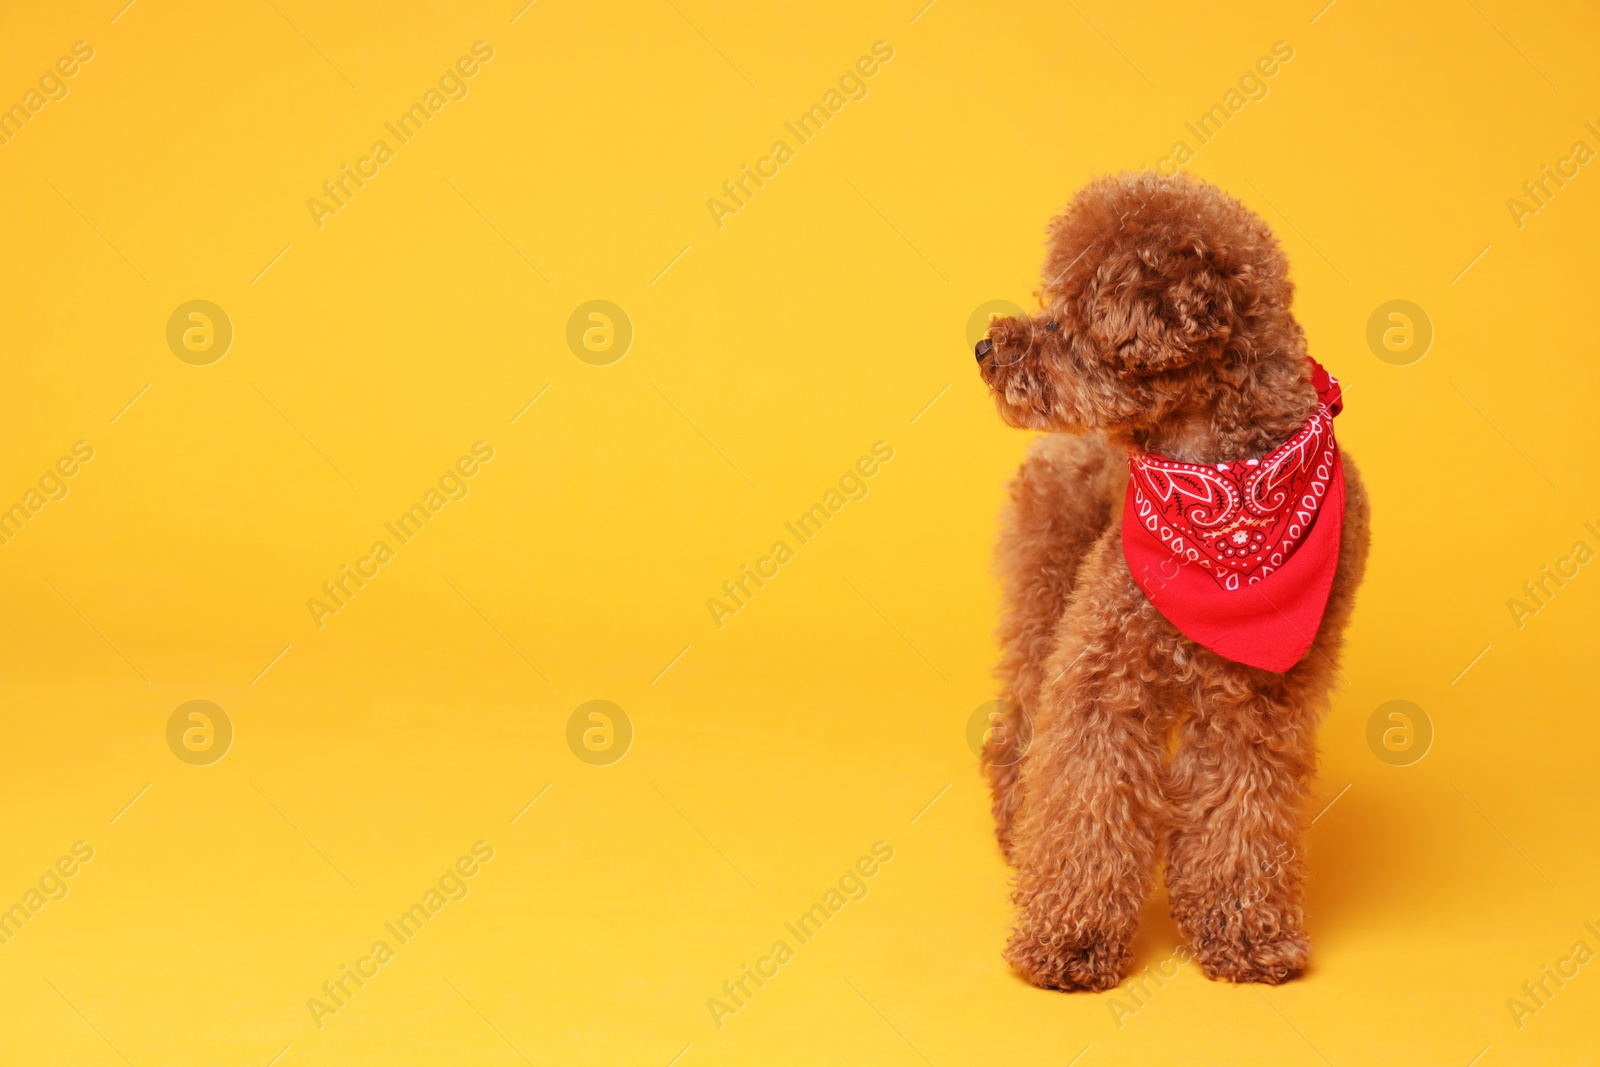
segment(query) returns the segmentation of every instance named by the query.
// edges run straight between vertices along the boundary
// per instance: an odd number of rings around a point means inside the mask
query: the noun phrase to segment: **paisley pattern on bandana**
[[[1337,456],[1330,409],[1322,403],[1296,435],[1261,459],[1211,465],[1182,463],[1151,454],[1129,456],[1130,475],[1134,485],[1135,519],[1181,560],[1200,566],[1228,591],[1258,581],[1276,571],[1300,545],[1317,518],[1332,478]]]
[[[1130,455],[1121,537],[1129,570],[1152,604],[1187,637],[1226,658],[1272,671],[1287,671],[1307,653],[1322,618],[1337,565],[1345,502],[1344,469],[1333,432],[1333,418],[1343,409],[1342,394],[1337,381],[1312,359],[1312,379],[1318,395],[1318,408],[1294,435],[1261,459],[1208,464],[1185,463],[1151,453]]]

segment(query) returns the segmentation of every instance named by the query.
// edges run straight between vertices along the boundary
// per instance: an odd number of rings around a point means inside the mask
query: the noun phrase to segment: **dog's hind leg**
[[[1054,647],[1056,630],[1068,604],[1082,557],[1108,527],[1126,482],[1126,462],[1100,435],[1052,434],[1034,441],[1009,488],[1009,500],[1002,513],[996,563],[1003,583],[1002,619],[999,631],[1003,652],[996,674],[1003,687],[1001,707],[987,734],[983,762],[990,783],[997,838],[1009,858],[1013,826],[1021,798],[1018,783],[1020,761],[1025,755],[1045,664]]]

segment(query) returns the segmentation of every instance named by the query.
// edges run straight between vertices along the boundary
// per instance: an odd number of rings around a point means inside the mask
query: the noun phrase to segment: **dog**
[[[1039,316],[994,318],[974,354],[1004,422],[1039,432],[1009,488],[996,555],[1003,587],[1000,713],[983,753],[999,843],[1014,868],[1015,924],[1004,955],[1025,979],[1043,988],[1106,990],[1130,972],[1132,939],[1161,854],[1171,913],[1193,959],[1211,979],[1279,984],[1304,970],[1311,949],[1305,930],[1302,810],[1316,763],[1316,738],[1369,547],[1369,501],[1353,463],[1336,449],[1332,418],[1343,407],[1340,386],[1308,356],[1305,333],[1294,317],[1287,260],[1268,226],[1236,199],[1199,180],[1144,172],[1095,179],[1050,223]]]

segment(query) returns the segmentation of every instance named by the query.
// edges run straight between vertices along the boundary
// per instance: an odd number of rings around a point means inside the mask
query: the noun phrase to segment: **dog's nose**
[[[984,338],[978,342],[975,348],[975,358],[980,364],[993,350],[993,344],[990,339]]]

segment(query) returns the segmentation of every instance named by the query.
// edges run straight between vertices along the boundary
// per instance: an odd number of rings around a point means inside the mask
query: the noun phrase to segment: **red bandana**
[[[1344,507],[1344,477],[1331,421],[1343,408],[1338,382],[1311,360],[1319,407],[1295,435],[1259,460],[1204,465],[1179,462],[1152,454],[1132,455],[1121,531],[1125,556],[1136,581],[1156,608],[1186,636],[1228,659],[1272,671],[1285,672],[1305,655],[1320,625],[1337,564]]]

